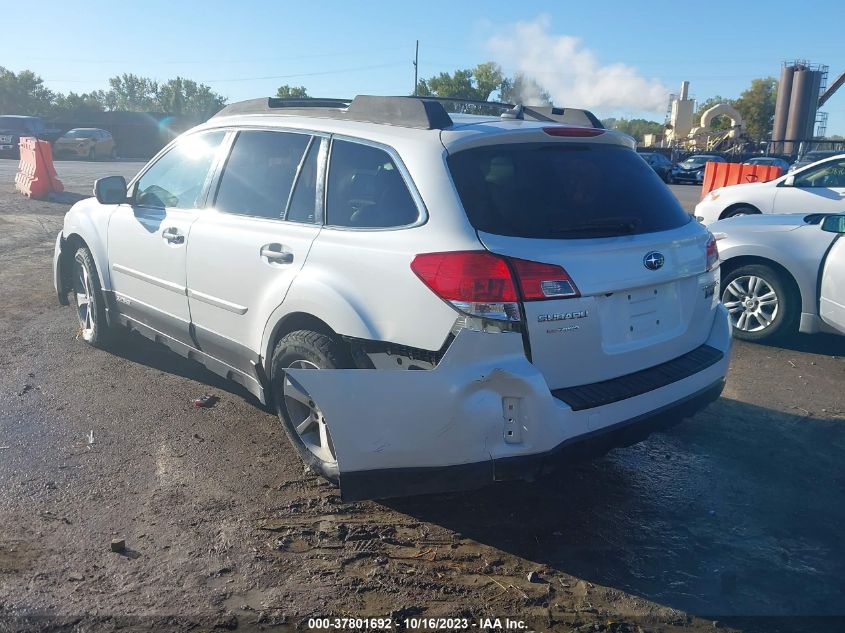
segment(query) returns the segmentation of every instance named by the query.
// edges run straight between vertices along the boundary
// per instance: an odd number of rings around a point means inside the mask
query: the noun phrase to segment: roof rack
[[[235,103],[226,107],[216,114],[213,118],[241,114],[263,114],[280,113],[325,118],[376,123],[424,129],[443,129],[451,127],[454,123],[444,105],[456,106],[461,105],[498,109],[502,118],[555,122],[583,127],[604,128],[601,122],[590,111],[572,108],[525,106],[507,103],[444,97],[420,96],[382,96],[358,95],[354,99],[334,98],[260,98]]]

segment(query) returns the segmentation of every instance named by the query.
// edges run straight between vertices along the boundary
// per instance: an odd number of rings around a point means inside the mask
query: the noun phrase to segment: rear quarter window
[[[363,228],[383,228],[407,226],[419,220],[419,211],[398,167],[386,151],[369,145],[342,140],[333,140],[331,148],[327,192],[327,224],[340,227]]]
[[[500,235],[520,237],[574,239],[645,233],[675,229],[692,220],[651,167],[632,150],[620,146],[592,143],[527,143],[486,146],[457,152],[448,157],[449,167],[462,203],[470,221],[477,230]]]

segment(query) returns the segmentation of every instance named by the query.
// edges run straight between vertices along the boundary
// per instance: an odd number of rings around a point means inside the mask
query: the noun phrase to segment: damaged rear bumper
[[[473,489],[501,480],[531,479],[558,464],[599,454],[613,447],[629,445],[645,438],[652,431],[671,427],[719,397],[727,371],[731,341],[726,311],[719,305],[710,335],[703,347],[710,349],[706,362],[696,366],[685,365],[687,371],[659,382],[648,382],[635,375],[618,379],[629,391],[614,399],[604,384],[597,402],[571,404],[552,393],[539,370],[527,360],[519,333],[486,333],[462,329],[437,367],[430,370],[289,370],[289,375],[319,404],[331,434],[340,472],[341,495],[347,501]],[[633,383],[647,385],[638,392],[629,390]],[[666,373],[661,365],[655,373]]]

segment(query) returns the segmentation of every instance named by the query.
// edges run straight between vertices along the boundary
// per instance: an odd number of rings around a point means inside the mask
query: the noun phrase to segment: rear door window
[[[388,153],[382,149],[368,145],[335,139],[332,144],[328,179],[327,202],[327,224],[343,227],[368,228],[380,228],[406,226],[417,221],[420,213],[396,164]]]
[[[477,230],[500,235],[531,238],[564,239],[602,237],[670,230],[688,223],[691,219],[653,170],[632,150],[619,146],[593,143],[524,143],[486,146],[457,152],[447,158],[451,173],[468,218]]]
[[[220,180],[214,207],[224,212],[266,218],[282,219],[298,168],[311,139],[310,135],[275,131],[247,130],[239,133],[233,146]]]

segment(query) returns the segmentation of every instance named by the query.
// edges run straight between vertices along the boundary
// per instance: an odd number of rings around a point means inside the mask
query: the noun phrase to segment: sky
[[[146,0],[131,3],[115,0],[41,0],[37,5],[3,0],[0,64],[13,71],[34,70],[51,90],[76,93],[108,88],[108,77],[127,72],[163,81],[178,75],[205,83],[232,101],[272,95],[280,84],[304,85],[311,96],[348,97],[357,94],[409,94],[414,88],[414,41],[419,40],[420,78],[496,60],[507,74],[526,71],[551,93],[556,105],[591,108],[597,115],[664,120],[670,92],[677,93],[682,80],[690,80],[690,94],[701,100],[714,96],[737,97],[755,77],[778,76],[784,60],[803,59],[830,66],[829,84],[845,67],[842,25],[845,21],[845,3],[840,0],[771,0],[684,2],[606,0],[602,2],[488,0],[484,2],[430,0],[422,2],[375,1],[329,2]],[[845,87],[822,108],[829,113],[827,134],[845,134]]]

